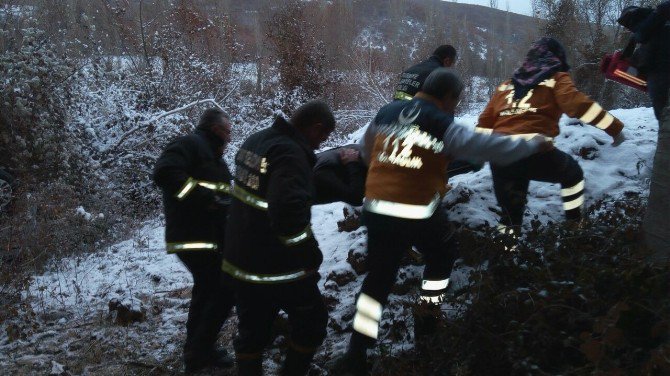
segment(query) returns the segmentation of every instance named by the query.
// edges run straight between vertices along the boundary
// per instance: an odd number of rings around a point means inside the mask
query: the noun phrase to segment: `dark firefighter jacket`
[[[223,242],[223,237],[230,198],[225,192],[230,186],[232,176],[224,161],[217,155],[216,150],[220,143],[216,137],[203,130],[198,130],[193,133],[176,139],[169,144],[157,161],[153,174],[153,181],[162,189],[166,223],[165,236],[169,253],[187,251],[218,250]]]
[[[244,143],[236,156],[236,170],[232,204],[226,234],[223,270],[237,280],[252,283],[282,283],[294,281],[316,274],[323,258],[310,228],[311,208],[314,200],[313,169],[316,157],[304,138],[290,123],[279,116],[272,126],[250,136]]]
[[[317,198],[316,203],[321,204],[342,201],[354,206],[361,206],[365,192],[365,181],[367,173],[367,167],[359,156],[359,161],[343,164],[340,158],[339,153],[342,148],[348,148],[360,151],[361,146],[356,144],[352,144],[322,152],[317,155],[317,161],[314,170],[314,180]]]
[[[420,91],[425,80],[434,70],[443,67],[442,63],[437,56],[433,55],[428,59],[409,68],[401,74],[399,83],[395,87],[394,99],[399,100],[411,100],[416,93]]]

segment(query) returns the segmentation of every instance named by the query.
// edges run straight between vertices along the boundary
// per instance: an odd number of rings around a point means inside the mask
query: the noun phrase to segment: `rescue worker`
[[[563,113],[595,126],[615,138],[615,145],[623,141],[623,124],[590,98],[578,91],[570,77],[566,54],[561,44],[553,38],[545,37],[534,43],[521,67],[516,70],[512,79],[499,86],[480,117],[476,131],[488,134],[494,133],[517,138],[527,138],[542,134],[552,138],[559,135],[559,120]],[[557,149],[534,155],[507,166],[491,164],[495,194],[503,215],[498,228],[502,234],[514,241],[519,234],[526,203],[526,198],[530,181],[560,183],[564,209],[567,219],[577,222],[581,219],[584,202],[585,183],[582,169],[573,157]]]
[[[280,309],[286,313],[291,327],[288,352],[282,370],[282,375],[304,375],[308,370],[315,352],[326,337],[327,311],[317,284],[319,277],[318,270],[323,258],[310,226],[312,204],[315,200],[313,170],[316,159],[314,152],[328,137],[335,127],[334,115],[326,104],[319,101],[311,101],[298,108],[288,121],[279,116],[272,126],[250,136],[244,143],[237,154],[234,193],[226,234],[226,245],[222,267],[233,279],[237,298],[238,334],[234,342],[239,375],[262,375],[262,352],[270,340],[272,324]]]
[[[314,170],[314,180],[316,192],[316,204],[323,204],[341,201],[349,204],[353,206],[361,206],[364,195],[367,167],[363,162],[360,156],[360,145],[356,144],[341,147],[328,150],[321,153],[317,154],[317,161]]]
[[[634,32],[635,41],[640,44],[634,55],[636,62],[636,67],[647,75],[648,93],[652,101],[655,115],[659,123],[657,147],[654,159],[648,206],[655,208],[646,212],[643,227],[647,246],[654,251],[654,259],[667,258],[670,245],[667,235],[670,231],[670,224],[659,216],[670,212],[670,203],[667,199],[669,188],[663,183],[670,175],[670,159],[668,151],[670,147],[670,1],[664,1],[654,10],[649,8],[627,7],[623,12],[618,22],[630,30]]]
[[[225,239],[223,235],[230,199],[226,192],[233,177],[221,156],[230,140],[231,126],[229,116],[219,109],[209,109],[204,112],[194,133],[176,139],[167,146],[157,161],[153,174],[153,180],[162,190],[166,224],[165,236],[168,254],[176,254],[193,276],[192,296],[186,327],[187,334],[184,346],[184,360],[186,372],[193,372],[209,366],[232,366],[233,360],[222,350],[218,350],[215,346],[218,334],[234,304],[234,292],[224,284],[220,267]]]
[[[363,209],[364,220],[368,230],[367,263],[369,272],[364,281],[356,305],[352,334],[346,354],[334,362],[331,369],[335,374],[367,375],[366,350],[373,345],[378,337],[383,308],[395,281],[401,258],[409,247],[415,246],[424,254],[426,265],[424,271],[420,300],[426,304],[439,304],[448,287],[452,267],[457,254],[457,245],[445,211],[441,206],[442,197],[445,192],[446,168],[451,158],[462,158],[478,161],[494,160],[502,164],[508,164],[551,146],[539,137],[528,141],[479,134],[454,122],[454,113],[464,86],[456,74],[444,67],[431,72],[420,92],[410,101],[395,101],[381,109],[366,131],[363,150],[364,158],[370,162]]]
[[[403,72],[398,83],[395,88],[394,100],[410,100],[420,91],[425,80],[430,74],[434,70],[442,67],[449,68],[453,66],[456,60],[457,54],[456,49],[450,45],[441,45],[433,52],[432,56],[418,64],[411,67]]]

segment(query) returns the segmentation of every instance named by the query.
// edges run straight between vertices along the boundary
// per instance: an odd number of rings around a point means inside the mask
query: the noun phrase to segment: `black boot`
[[[263,374],[262,359],[259,353],[258,357],[240,356],[238,353],[236,357],[237,370],[239,376],[262,376]]]
[[[209,367],[225,368],[229,368],[233,366],[234,360],[225,349],[213,349],[206,353],[202,352],[188,351],[184,353],[185,373],[193,373]]]
[[[328,365],[329,375],[338,376],[364,376],[369,374],[367,362],[367,355],[365,351],[352,351],[351,347],[345,354],[340,357],[335,359]]]
[[[284,364],[281,375],[284,376],[302,376],[306,375],[310,368],[311,364],[313,358],[315,353],[313,351],[303,352],[299,351],[293,347],[289,347],[289,348]]]

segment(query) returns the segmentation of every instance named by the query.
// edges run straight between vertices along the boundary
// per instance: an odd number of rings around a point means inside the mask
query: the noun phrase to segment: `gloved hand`
[[[613,138],[614,140],[613,144],[611,144],[615,147],[619,146],[621,143],[625,142],[627,138],[625,135],[624,130],[622,130],[618,135]]]

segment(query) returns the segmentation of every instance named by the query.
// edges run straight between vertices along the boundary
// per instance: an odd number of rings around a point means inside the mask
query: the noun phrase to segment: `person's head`
[[[432,54],[437,57],[441,62],[443,66],[447,68],[451,67],[455,64],[457,55],[456,49],[450,45],[440,45]]]
[[[635,6],[628,6],[622,10],[621,14],[617,21],[621,25],[627,29],[631,31],[635,31],[640,24],[653,12],[654,9]]]
[[[217,108],[209,108],[201,116],[197,128],[205,131],[218,138],[222,142],[223,146],[227,145],[231,139],[231,126],[230,117],[223,111]]]
[[[570,66],[567,62],[567,57],[565,49],[560,42],[553,38],[549,37],[544,37],[533,43],[533,44],[527,54],[526,59],[526,63],[529,62],[552,63],[552,61],[556,61],[559,66],[558,70],[562,72],[566,72],[570,70]]]
[[[327,139],[335,128],[335,118],[330,108],[325,102],[318,100],[312,100],[299,107],[291,116],[290,121],[306,138],[311,148],[315,150],[319,148],[320,144]]]
[[[421,92],[432,97],[439,102],[443,109],[448,112],[453,113],[460,102],[460,98],[465,86],[462,81],[454,70],[446,68],[440,68],[435,70],[428,76],[423,85]]]

